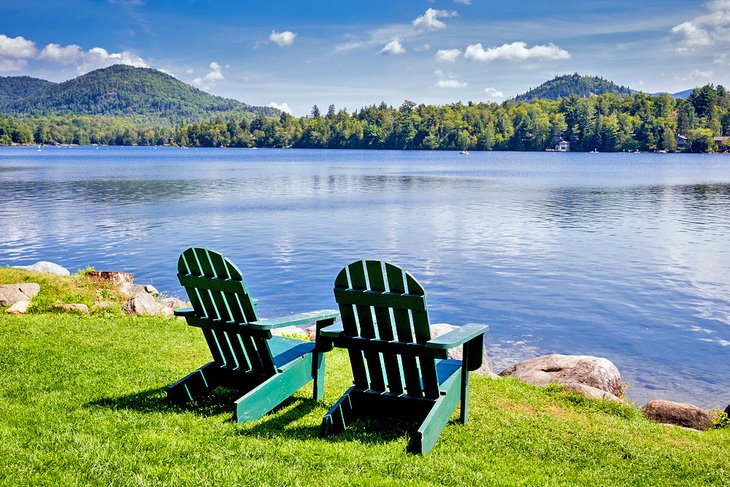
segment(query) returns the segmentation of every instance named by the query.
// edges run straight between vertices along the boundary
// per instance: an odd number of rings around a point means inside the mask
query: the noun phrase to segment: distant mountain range
[[[595,76],[583,76],[576,73],[572,74],[557,76],[553,79],[548,81],[529,91],[514,98],[515,101],[530,101],[534,99],[546,99],[555,100],[573,95],[583,98],[609,93],[613,93],[622,96],[628,96],[638,91]],[[671,94],[674,98],[687,98],[694,89],[689,89],[680,92]]]
[[[59,115],[100,115],[132,119],[138,122],[167,123],[189,122],[212,118],[217,115],[225,116],[232,115],[252,117],[257,114],[276,115],[281,112],[272,108],[249,105],[235,100],[212,95],[202,91],[158,70],[120,65],[115,65],[107,68],[99,69],[65,82],[57,83],[25,76],[15,77],[0,77],[0,114],[40,116]]]

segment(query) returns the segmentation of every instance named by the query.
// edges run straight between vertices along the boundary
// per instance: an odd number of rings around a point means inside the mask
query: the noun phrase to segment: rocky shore
[[[493,370],[491,361],[485,347],[482,367],[475,372],[496,380],[502,377],[512,377],[537,386],[560,385],[568,390],[592,399],[607,400],[627,405],[623,395],[623,386],[619,370],[610,360],[598,357],[554,354],[531,358],[510,366],[496,374]],[[132,273],[104,271],[89,271],[85,274],[90,279],[113,287],[121,298],[121,311],[128,315],[174,317],[174,310],[190,305],[176,297],[162,297],[152,285],[134,284]],[[730,412],[730,404],[724,411],[704,409],[692,404],[655,399],[640,407],[645,417],[659,423],[698,430],[706,430],[720,423],[727,423]],[[27,314],[34,297],[40,293],[41,287],[38,283],[22,282],[11,284],[0,285],[0,307],[6,307],[5,314]],[[57,311],[86,314],[101,309],[119,306],[120,300],[113,301],[97,300],[91,309],[84,303],[60,303],[54,306]],[[32,272],[69,276],[69,271],[58,264],[47,262],[38,262],[30,266],[17,266]],[[301,328],[292,326],[275,330],[277,334],[295,337],[310,341],[315,339],[315,327]],[[447,324],[432,324],[431,329],[435,338],[457,327]],[[450,358],[461,358],[461,346],[450,351]]]

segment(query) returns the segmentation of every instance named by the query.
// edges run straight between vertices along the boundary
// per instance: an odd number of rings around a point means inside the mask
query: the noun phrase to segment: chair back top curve
[[[424,346],[431,338],[431,334],[425,293],[422,286],[408,273],[390,263],[373,260],[360,260],[350,264],[340,271],[335,281],[334,294],[339,307],[343,331],[343,341],[347,343],[356,388],[388,392],[399,395],[406,392],[409,396],[435,398],[439,396],[439,387],[434,356]]]
[[[241,272],[232,262],[219,253],[208,249],[192,247],[184,251],[178,259],[178,279],[185,288],[193,308],[198,316],[220,321],[244,324],[258,319],[253,301],[249,294]]]

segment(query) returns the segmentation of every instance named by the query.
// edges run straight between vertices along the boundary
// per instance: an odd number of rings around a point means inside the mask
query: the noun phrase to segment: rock
[[[685,403],[679,403],[663,400],[652,400],[642,407],[643,412],[648,419],[665,424],[669,424],[681,426],[698,430],[707,430],[711,425],[716,416],[715,412],[702,409],[694,405]]]
[[[88,271],[86,275],[94,279],[106,281],[110,282],[114,284],[121,285],[125,283],[133,283],[134,274],[132,273],[111,271]]]
[[[4,311],[7,313],[14,314],[25,314],[30,306],[30,301],[26,300],[22,301],[19,301],[15,303]]]
[[[146,293],[150,294],[155,297],[157,297],[159,294],[158,290],[153,286],[148,284],[143,286]]]
[[[28,266],[14,266],[17,268],[29,270],[36,272],[43,273],[48,273],[57,275],[62,276],[67,276],[71,273],[65,268],[57,264],[50,262],[44,261],[40,261]]]
[[[555,354],[532,358],[509,367],[500,373],[501,376],[512,376],[531,384],[539,386],[545,386],[549,384],[560,384],[579,392],[584,389],[574,384],[583,385],[606,392],[618,398],[622,395],[622,387],[620,373],[612,362],[604,358],[588,356],[570,356]]]
[[[18,302],[25,301],[29,301],[40,292],[40,285],[36,283],[18,283],[16,284],[0,285],[0,306],[11,306]]]
[[[285,326],[287,327],[276,328],[271,330],[273,335],[278,336],[282,336],[286,335],[287,337],[300,339],[303,340],[309,340],[308,335],[305,330],[296,326]]]
[[[159,305],[160,309],[161,315],[167,317],[174,317],[174,311],[170,308],[166,306],[162,305]]]
[[[124,282],[119,287],[120,292],[121,292],[128,297],[131,298],[139,294],[149,294],[153,296],[157,296],[159,294],[157,290],[154,286],[150,285],[143,285]]]
[[[493,372],[491,359],[489,358],[487,350],[485,345],[482,360],[482,364],[480,368],[474,371],[475,373],[493,378],[499,378],[499,376]],[[456,326],[444,323],[439,323],[430,325],[431,335],[434,338],[438,337],[459,328]],[[463,352],[463,346],[458,346],[448,351],[448,358],[452,359],[461,360]]]
[[[586,397],[593,399],[603,399],[612,401],[618,403],[623,404],[626,402],[615,395],[597,388],[575,382],[568,382],[561,384],[567,390],[581,394]]]
[[[169,297],[161,300],[160,304],[172,310],[188,307],[188,303],[178,298],[174,297]]]
[[[93,313],[101,311],[107,309],[113,308],[116,306],[113,302],[106,300],[102,300],[97,302],[92,306],[91,311]]]
[[[303,330],[307,337],[309,341],[316,341],[316,325],[312,325],[310,326],[303,329]]]
[[[55,307],[63,311],[70,312],[88,314],[90,309],[84,304],[61,304]]]
[[[133,298],[126,301],[123,306],[123,311],[130,315],[153,316],[157,316],[162,314],[160,307],[152,295],[145,292],[136,294]]]

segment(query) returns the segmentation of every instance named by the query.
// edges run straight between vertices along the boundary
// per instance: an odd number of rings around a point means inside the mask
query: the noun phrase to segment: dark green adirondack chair
[[[213,357],[212,361],[168,387],[168,399],[177,402],[186,402],[205,395],[218,386],[222,386],[239,391],[243,394],[235,403],[235,416],[238,422],[260,418],[314,378],[314,399],[321,399],[323,394],[324,374],[324,355],[316,348],[315,343],[281,337],[272,336],[272,328],[315,322],[318,329],[333,324],[339,313],[333,309],[287,316],[279,319],[258,319],[254,302],[249,295],[242,275],[238,268],[219,253],[203,248],[189,248],[182,253],[178,262],[178,278],[187,293],[193,307],[176,311],[176,315],[185,317],[189,325],[201,328]]]
[[[321,333],[324,340],[330,339],[327,348],[334,345],[348,350],[355,383],[326,414],[322,423],[322,436],[339,433],[360,416],[386,417],[419,422],[418,429],[410,432],[409,451],[428,454],[459,403],[461,407],[460,421],[467,422],[469,370],[475,370],[481,366],[483,350],[483,337],[488,327],[484,325],[467,325],[437,338],[431,338],[424,290],[413,277],[394,265],[378,261],[357,261],[344,268],[336,277],[334,293],[341,315],[341,324],[325,327]],[[463,360],[446,359],[448,350],[463,343]]]

